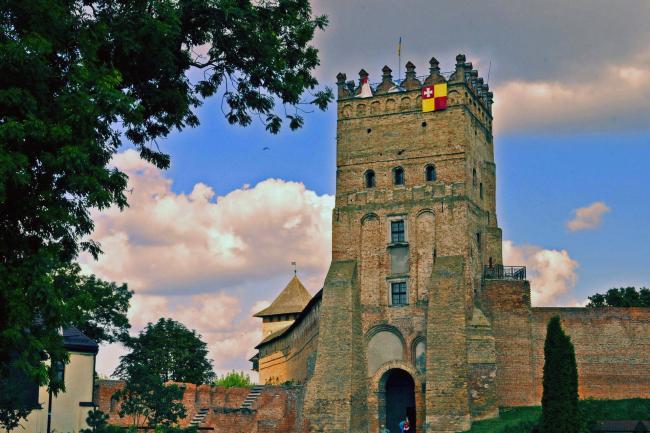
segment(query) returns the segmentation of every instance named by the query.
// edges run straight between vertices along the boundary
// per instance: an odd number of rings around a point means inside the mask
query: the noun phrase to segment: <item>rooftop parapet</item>
[[[346,74],[342,73],[337,74],[338,100],[353,98],[365,98],[377,95],[398,92],[405,92],[420,89],[424,86],[447,82],[451,85],[462,83],[466,85],[469,90],[490,114],[493,101],[493,93],[489,91],[489,87],[473,66],[472,62],[467,62],[465,54],[457,54],[456,59],[455,70],[450,72],[442,72],[437,59],[433,56],[429,62],[429,76],[417,76],[415,65],[409,60],[405,66],[406,70],[405,79],[401,80],[394,80],[391,68],[386,65],[382,68],[382,79],[380,83],[373,84],[369,82],[369,73],[363,69],[359,72],[359,81],[358,86],[352,81],[346,81]]]

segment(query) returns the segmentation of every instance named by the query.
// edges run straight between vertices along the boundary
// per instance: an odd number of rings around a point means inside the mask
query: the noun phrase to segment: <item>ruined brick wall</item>
[[[228,388],[205,385],[197,386],[193,384],[178,384],[185,388],[183,403],[188,414],[179,424],[186,427],[194,415],[200,408],[208,408],[209,412],[200,427],[212,427],[214,433],[285,433],[298,431],[298,417],[301,413],[302,395],[302,387],[267,386],[263,388],[260,395],[249,410],[241,407],[250,390],[249,388]],[[102,380],[97,382],[95,390],[95,401],[101,410],[109,415],[109,424],[128,427],[133,421],[130,417],[120,418],[119,413],[119,402],[112,400],[113,394],[124,386],[124,382]]]
[[[650,308],[532,308],[532,346],[534,402],[541,402],[544,355],[544,343],[548,321],[555,315],[560,316],[563,328],[570,335],[575,348],[579,379],[579,398],[621,399],[639,397],[650,398]]]

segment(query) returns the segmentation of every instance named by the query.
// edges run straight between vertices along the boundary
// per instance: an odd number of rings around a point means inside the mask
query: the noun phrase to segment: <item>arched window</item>
[[[427,165],[425,169],[425,177],[427,182],[436,180],[436,170],[434,165]]]
[[[375,174],[373,170],[367,170],[365,174],[365,187],[367,188],[371,188],[375,187],[376,183],[375,178]]]
[[[397,167],[393,169],[393,173],[394,183],[396,185],[403,185],[404,183],[404,172],[403,168],[399,167]]]

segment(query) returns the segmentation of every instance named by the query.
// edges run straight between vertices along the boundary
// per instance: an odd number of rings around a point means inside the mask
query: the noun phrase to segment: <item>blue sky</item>
[[[419,75],[426,74],[429,57],[436,55],[443,71],[452,70],[456,53],[463,52],[485,78],[490,68],[490,85],[495,94],[494,115],[498,218],[508,245],[508,259],[528,265],[539,301],[546,304],[575,305],[594,292],[621,285],[650,286],[650,228],[647,222],[650,211],[650,85],[650,2],[630,0],[615,9],[605,0],[555,0],[516,2],[497,0],[485,2],[405,0],[396,15],[395,2],[371,1],[315,0],[314,10],[329,15],[330,27],[313,42],[320,51],[321,65],[315,73],[323,85],[333,86],[337,72],[345,72],[351,80],[362,67],[370,73],[371,81],[379,81],[381,66],[388,64],[397,72],[396,42],[402,36],[402,65],[412,59]],[[145,164],[125,149],[116,159],[116,164],[129,174],[134,193],[129,198],[131,207],[122,213],[114,210],[95,215],[95,237],[107,253],[96,263],[83,257],[82,264],[103,278],[127,282],[136,293],[130,314],[135,331],[161,316],[173,317],[198,330],[208,343],[217,371],[249,368],[247,361],[260,337],[260,321],[249,317],[275,297],[292,275],[291,261],[298,261],[299,275],[312,293],[319,289],[329,264],[331,207],[334,195],[336,106],[306,115],[303,129],[270,136],[258,121],[246,128],[231,126],[224,120],[218,97],[198,108],[201,126],[172,134],[159,145],[171,155],[171,168],[163,173]],[[580,208],[608,208],[582,230],[572,231],[566,226]],[[110,375],[123,349],[115,345],[101,350],[97,370]]]
[[[650,210],[650,169],[650,136],[646,131],[556,134],[539,132],[507,134],[495,137],[495,150],[498,184],[498,214],[504,237],[518,244],[532,244],[553,249],[566,249],[580,264],[575,294],[582,298],[615,285],[650,285],[650,268],[646,265],[650,254],[650,226],[646,223]],[[217,103],[211,102],[199,110],[202,125],[196,129],[173,134],[162,148],[172,155],[172,165],[166,175],[174,180],[172,189],[178,193],[189,192],[196,183],[203,182],[213,186],[218,195],[269,178],[277,178],[305,183],[307,188],[319,194],[335,194],[335,109],[333,104],[326,113],[316,111],[308,116],[305,128],[296,132],[286,130],[276,136],[269,135],[259,123],[247,128],[231,127],[222,117]],[[570,232],[566,226],[574,209],[596,202],[604,201],[612,210],[597,230]]]

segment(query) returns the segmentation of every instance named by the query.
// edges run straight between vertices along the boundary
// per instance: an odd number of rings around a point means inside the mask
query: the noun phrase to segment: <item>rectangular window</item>
[[[405,229],[403,220],[398,220],[394,221],[391,221],[391,243],[401,242],[405,242]]]
[[[395,282],[391,284],[391,305],[407,305],[407,289],[406,282]]]

